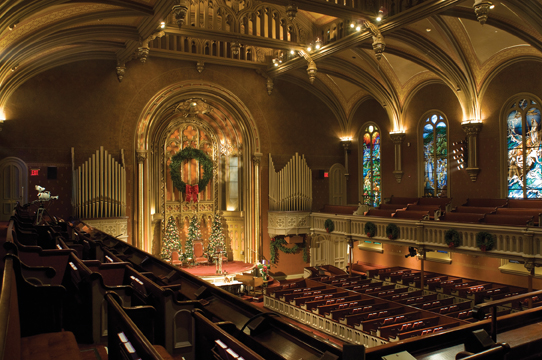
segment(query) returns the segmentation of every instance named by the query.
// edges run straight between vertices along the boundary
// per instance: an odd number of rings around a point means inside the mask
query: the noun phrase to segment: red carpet
[[[224,271],[228,274],[233,274],[247,272],[251,270],[255,265],[250,263],[246,263],[238,261],[230,261],[227,263],[223,264],[222,269]],[[216,267],[213,263],[209,265],[200,265],[192,267],[182,267],[183,270],[188,272],[196,276],[211,276],[216,275]]]

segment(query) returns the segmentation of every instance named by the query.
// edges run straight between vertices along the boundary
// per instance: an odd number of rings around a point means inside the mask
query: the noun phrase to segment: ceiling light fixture
[[[318,37],[315,42],[315,49],[318,50],[321,48],[322,44],[321,40]]]

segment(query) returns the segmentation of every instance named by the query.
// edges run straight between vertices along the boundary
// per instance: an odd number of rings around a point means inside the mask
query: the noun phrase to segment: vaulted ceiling
[[[103,0],[90,1],[71,0],[4,0],[0,5],[0,111],[4,108],[11,94],[23,83],[38,73],[67,63],[97,59],[112,60],[112,70],[120,80],[130,75],[130,63],[137,61],[145,62],[160,57],[191,61],[200,72],[210,63],[254,69],[266,79],[266,91],[272,94],[277,78],[303,87],[319,96],[335,114],[345,132],[349,130],[352,115],[364,99],[374,98],[384,106],[396,131],[403,130],[404,111],[416,90],[427,84],[436,82],[445,84],[456,94],[463,111],[464,120],[481,119],[480,101],[488,84],[496,73],[510,64],[525,60],[542,60],[542,0],[510,0],[491,3],[485,0],[383,0],[379,1],[349,0],[301,0],[293,2],[286,0],[271,0],[264,2],[249,0]]]

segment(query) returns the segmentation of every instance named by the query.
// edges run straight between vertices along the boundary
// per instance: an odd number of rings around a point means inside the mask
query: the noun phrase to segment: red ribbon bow
[[[198,196],[199,190],[198,185],[190,185],[186,184],[186,202],[191,202],[189,201],[197,202],[198,200]]]

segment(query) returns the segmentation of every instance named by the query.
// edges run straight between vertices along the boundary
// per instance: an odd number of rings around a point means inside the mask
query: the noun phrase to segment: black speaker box
[[[349,344],[344,344],[343,347],[342,360],[356,360],[365,359],[365,346],[363,345]]]
[[[486,350],[496,345],[488,333],[485,330],[481,329],[473,331],[466,337],[464,345],[466,351],[473,353],[478,353],[482,351]]]
[[[48,167],[47,170],[47,179],[50,180],[56,180],[57,178],[57,167]]]

